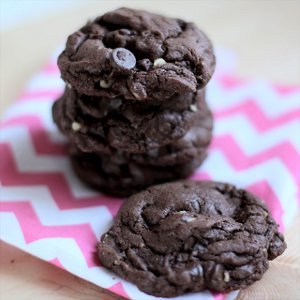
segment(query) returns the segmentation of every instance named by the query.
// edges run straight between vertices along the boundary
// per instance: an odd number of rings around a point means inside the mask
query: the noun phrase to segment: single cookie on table
[[[205,89],[199,90],[195,93],[190,93],[182,95],[176,95],[160,106],[143,103],[139,101],[128,101],[121,97],[112,99],[100,97],[79,96],[73,89],[66,89],[64,95],[53,105],[53,118],[63,133],[68,136],[72,144],[75,144],[81,151],[88,152],[102,152],[109,147],[113,147],[119,149],[135,153],[146,152],[152,149],[158,148],[170,143],[184,136],[200,117],[201,120],[208,110],[205,101]],[[207,118],[212,117],[208,114]]]
[[[127,99],[139,100],[160,101],[166,100],[176,94],[183,94],[193,92],[207,84],[215,70],[215,58],[211,42],[206,36],[195,24],[178,19],[169,18],[143,11],[126,8],[120,8],[103,15],[88,23],[78,31],[68,37],[65,49],[58,58],[58,65],[63,79],[71,86],[81,94],[93,96],[115,97],[121,95]]]
[[[272,260],[283,253],[286,247],[283,236],[278,232],[278,226],[270,215],[266,206],[257,197],[246,191],[239,189],[229,184],[205,181],[201,182],[184,181],[154,186],[129,198],[120,209],[112,227],[102,238],[98,246],[98,255],[103,266],[111,270],[123,278],[136,284],[142,292],[161,297],[173,297],[189,292],[194,292],[208,289],[223,292],[244,288],[261,278],[268,267],[268,260]]]

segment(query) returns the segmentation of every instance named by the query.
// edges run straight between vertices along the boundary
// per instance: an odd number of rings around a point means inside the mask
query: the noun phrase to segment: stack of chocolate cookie
[[[215,66],[215,58],[211,42],[195,24],[150,13],[126,8],[121,8],[94,19],[68,38],[65,49],[59,57],[58,64],[63,78],[66,83],[66,89],[61,98],[56,101],[53,107],[53,117],[60,129],[69,138],[71,159],[75,171],[82,180],[106,193],[117,195],[126,196],[153,184],[187,177],[200,165],[206,156],[206,151],[211,139],[212,127],[212,115],[205,101],[205,86],[212,76]]]

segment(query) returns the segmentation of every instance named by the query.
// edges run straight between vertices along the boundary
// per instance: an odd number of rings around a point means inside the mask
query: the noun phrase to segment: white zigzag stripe
[[[47,186],[37,186],[33,185],[29,186],[1,187],[1,196],[5,201],[12,202],[16,201],[16,195],[20,195],[20,201],[25,200],[30,202],[38,216],[41,223],[46,226],[53,225],[73,225],[89,223],[97,237],[108,231],[111,225],[113,219],[111,214],[105,206],[100,205],[96,207],[76,208],[64,210],[59,209],[50,192]]]
[[[243,115],[233,115],[225,118],[220,119],[216,122],[214,130],[214,136],[217,136],[225,134],[229,134],[234,137],[234,138],[242,149],[247,155],[252,155],[266,150],[284,141],[288,141],[300,152],[300,140],[291,135],[291,132],[300,132],[300,123],[297,119],[283,124],[279,127],[274,128],[262,133],[257,132],[257,131],[248,118]],[[239,128],[239,131],[234,129]]]
[[[201,172],[207,172],[214,180],[230,182],[242,188],[256,183],[260,181],[267,181],[270,186],[278,198],[284,211],[283,222],[287,228],[288,227],[296,214],[297,210],[297,187],[290,173],[282,163],[277,159],[272,159],[244,170],[240,171],[235,170],[229,163],[228,160],[220,150],[211,150],[208,158],[200,168]],[[285,184],[284,189],[282,185],[283,181]]]
[[[57,142],[62,142],[67,140],[63,135],[59,133],[57,127],[52,119],[51,110],[52,102],[48,101],[42,101],[38,103],[35,101],[27,101],[25,102],[21,102],[13,104],[6,112],[3,120],[7,120],[18,117],[29,116],[33,115],[39,117],[41,121],[47,129],[47,133],[49,136],[50,140]]]
[[[42,156],[36,155],[27,129],[22,126],[18,126],[14,127],[11,127],[1,131],[0,142],[8,142],[11,146],[18,169],[21,172],[60,172],[64,174],[71,190],[76,197],[86,197],[98,195],[100,194],[85,186],[77,177],[72,170],[68,157],[64,156],[58,156],[44,155]]]
[[[209,84],[207,90],[207,98],[209,103],[213,109],[218,110],[230,107],[243,102],[247,99],[255,100],[265,114],[270,117],[274,117],[279,116],[285,113],[293,110],[299,108],[299,93],[293,93],[286,95],[278,95],[276,92],[268,82],[258,80],[247,83],[243,86],[232,89],[223,88],[219,82],[212,80]]]
[[[88,268],[80,249],[74,239],[68,238],[46,238],[27,244],[24,239],[20,226],[14,214],[12,213],[0,213],[1,220],[0,235],[3,240],[8,243],[16,246],[44,260],[49,261],[57,258],[65,269],[74,274],[80,277],[104,288],[107,288],[119,282],[122,282],[124,289],[132,299],[141,300],[139,299],[148,300],[162,300],[166,298],[154,297],[142,293],[133,285],[117,277],[102,267],[96,267]],[[203,292],[201,295],[201,300],[214,300],[213,296],[208,292]],[[181,300],[192,298],[196,296],[194,295],[183,296],[175,299]],[[233,299],[237,292],[232,292],[229,299]],[[69,255],[65,255],[65,249],[72,249],[69,253]]]
[[[45,74],[41,73],[32,78],[29,82],[26,88],[26,91],[31,92],[33,92],[41,90],[53,90],[55,91],[60,90],[63,92],[64,87],[64,83],[62,79],[60,77],[58,73],[49,74]]]

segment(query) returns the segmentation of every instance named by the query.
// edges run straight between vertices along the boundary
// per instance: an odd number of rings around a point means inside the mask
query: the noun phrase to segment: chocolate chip
[[[117,48],[113,50],[112,54],[112,58],[115,63],[120,69],[124,69],[129,70],[135,67],[136,63],[136,59],[133,53],[130,51],[124,48]]]
[[[145,71],[147,71],[151,68],[153,64],[152,63],[149,59],[143,59],[139,61],[138,62],[138,66]]]

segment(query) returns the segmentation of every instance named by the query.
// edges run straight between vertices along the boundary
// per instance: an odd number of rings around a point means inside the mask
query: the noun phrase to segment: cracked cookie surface
[[[68,37],[65,49],[58,58],[58,63],[63,79],[71,86],[81,94],[93,96],[115,97],[121,95],[127,99],[157,101],[162,101],[171,97],[175,94],[181,94],[193,92],[205,86],[210,79],[215,69],[215,58],[211,42],[206,36],[195,24],[178,19],[169,18],[143,11],[126,8],[120,8],[103,15],[88,23],[78,31]]]
[[[246,191],[224,183],[204,181],[200,182],[182,181],[154,186],[129,198],[120,209],[112,227],[102,238],[98,246],[98,254],[102,265],[137,285],[139,289],[149,294],[162,297],[172,297],[186,293],[210,289],[222,292],[243,288],[260,279],[268,267],[268,261],[273,259],[282,254],[286,247],[283,237],[277,230],[278,226],[270,215],[266,206],[257,197]]]
[[[135,101],[129,102],[122,97],[115,98],[80,96],[72,89],[67,88],[63,96],[57,100],[53,107],[53,117],[62,132],[68,136],[72,144],[75,144],[82,152],[102,152],[109,151],[110,147],[134,153],[150,152],[156,157],[155,153],[163,146],[171,143],[178,139],[182,138],[198,121],[199,124],[199,137],[201,133],[204,141],[210,137],[212,124],[212,117],[205,101],[205,90],[198,90],[197,93],[191,93],[175,96],[158,106]]]
[[[173,180],[183,179],[191,175],[195,169],[199,167],[207,155],[207,149],[211,140],[212,134],[212,117],[210,112],[206,106],[207,110],[203,112],[203,116],[197,120],[195,126],[190,129],[185,136],[165,146],[150,151],[146,153],[131,153],[112,148],[107,148],[106,151],[98,153],[85,153],[77,149],[74,145],[70,147],[70,155],[73,168],[78,176],[85,182],[95,188],[105,193],[118,196],[129,196],[146,188],[152,185]]]

